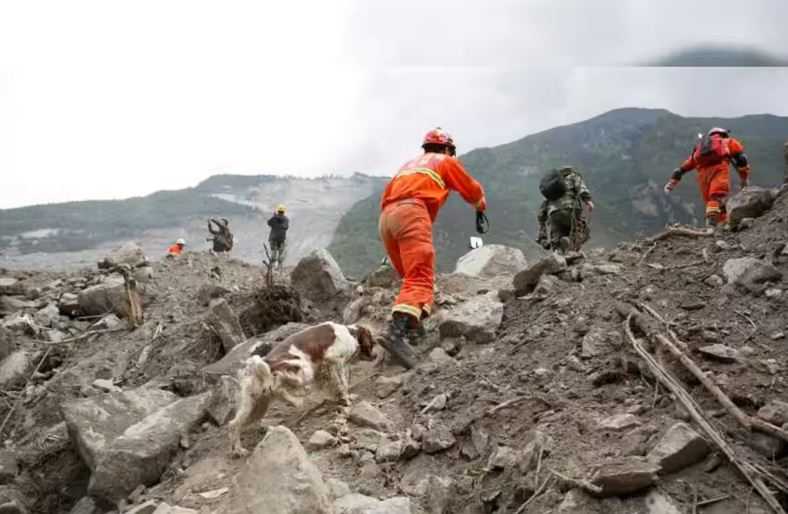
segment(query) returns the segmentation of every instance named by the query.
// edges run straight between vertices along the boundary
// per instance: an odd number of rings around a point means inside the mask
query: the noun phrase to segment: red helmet
[[[436,129],[431,130],[425,134],[422,145],[423,146],[430,144],[444,145],[455,149],[455,145],[453,139],[450,134],[449,134],[439,127],[434,128]]]

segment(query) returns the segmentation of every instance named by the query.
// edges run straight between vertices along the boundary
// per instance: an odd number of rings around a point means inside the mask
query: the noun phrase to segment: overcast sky
[[[788,49],[788,3],[784,0],[727,1],[648,0],[396,1],[348,0],[217,2],[186,1],[28,0],[0,3],[0,208],[47,202],[126,197],[191,186],[214,173],[269,173],[307,176],[358,171],[386,175],[418,151],[421,135],[437,124],[453,133],[461,151],[501,144],[556,125],[579,121],[613,108],[629,106],[664,107],[682,115],[727,116],[766,112],[788,116],[788,68],[645,68],[628,66],[700,44],[752,47],[777,54]]]

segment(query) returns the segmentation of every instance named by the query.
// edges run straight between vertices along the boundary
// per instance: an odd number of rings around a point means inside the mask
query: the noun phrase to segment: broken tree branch
[[[20,393],[0,426],[0,437],[2,437],[3,432],[9,420],[25,396],[26,395]],[[36,375],[52,349],[52,346],[49,346],[33,371],[28,377],[22,390],[23,391],[27,388],[33,376]]]
[[[653,243],[673,236],[698,237],[708,237],[714,234],[713,229],[694,229],[678,226],[671,226],[664,231],[654,236],[645,239],[646,242]]]
[[[548,475],[543,482],[528,500],[525,501],[515,512],[515,514],[522,514],[525,510],[527,506],[533,502],[536,498],[542,494],[546,488],[549,482],[553,479],[553,475]]]
[[[626,310],[626,319],[622,327],[626,336],[636,353],[641,356],[651,371],[666,388],[671,391],[693,419],[729,460],[755,488],[764,500],[776,514],[785,514],[785,512],[762,479],[761,475],[755,467],[738,456],[733,448],[727,441],[706,419],[701,413],[701,409],[680,383],[649,354],[635,337],[630,327],[633,321],[644,317],[631,308]],[[643,321],[643,326],[649,328],[648,321]]]

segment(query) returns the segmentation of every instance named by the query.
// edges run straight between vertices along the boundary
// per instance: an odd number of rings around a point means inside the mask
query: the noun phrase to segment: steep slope
[[[206,223],[209,217],[224,217],[230,220],[236,243],[233,254],[241,259],[259,262],[262,256],[262,243],[267,240],[268,229],[266,221],[276,205],[282,203],[287,205],[292,220],[287,261],[292,262],[313,249],[327,245],[342,214],[361,198],[370,195],[381,179],[357,174],[350,177],[329,177],[310,179],[264,175],[253,176],[219,175],[211,177],[195,187],[176,191],[162,191],[144,197],[113,201],[93,201],[35,206],[0,211],[0,255],[5,266],[28,268],[90,265],[110,248],[129,240],[137,240],[150,257],[157,258],[175,238],[185,237],[191,250],[208,250]]]
[[[619,109],[579,123],[555,128],[504,145],[474,150],[461,157],[466,166],[484,185],[488,192],[489,216],[492,227],[484,241],[529,249],[536,234],[535,214],[542,200],[538,190],[538,180],[545,169],[564,164],[573,164],[583,172],[597,205],[592,221],[591,246],[608,246],[658,228],[669,222],[696,222],[703,217],[694,178],[689,175],[671,197],[664,196],[661,188],[672,170],[686,157],[700,132],[704,133],[712,126],[724,126],[744,142],[753,163],[755,185],[781,182],[783,141],[788,130],[788,118],[765,115],[756,115],[730,119],[681,117],[664,110],[640,109]],[[370,221],[377,218],[376,201],[363,200],[354,206],[341,221],[331,247],[343,267],[350,270],[367,269],[383,255]],[[468,236],[474,235],[473,212],[457,198],[451,198],[434,229],[440,269],[450,270],[457,258],[466,251]]]

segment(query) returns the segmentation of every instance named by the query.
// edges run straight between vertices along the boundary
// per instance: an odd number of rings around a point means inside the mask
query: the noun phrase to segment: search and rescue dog
[[[364,327],[326,322],[303,330],[288,337],[279,343],[264,357],[253,355],[246,360],[244,368],[239,372],[240,391],[238,401],[238,411],[229,424],[230,450],[233,456],[245,456],[248,452],[241,445],[241,431],[246,425],[263,419],[272,400],[281,399],[297,407],[302,406],[307,387],[316,382],[319,386],[332,385],[337,393],[340,404],[348,408],[350,404],[349,365],[357,357],[368,362],[374,359],[373,353],[374,341],[370,331]]]

